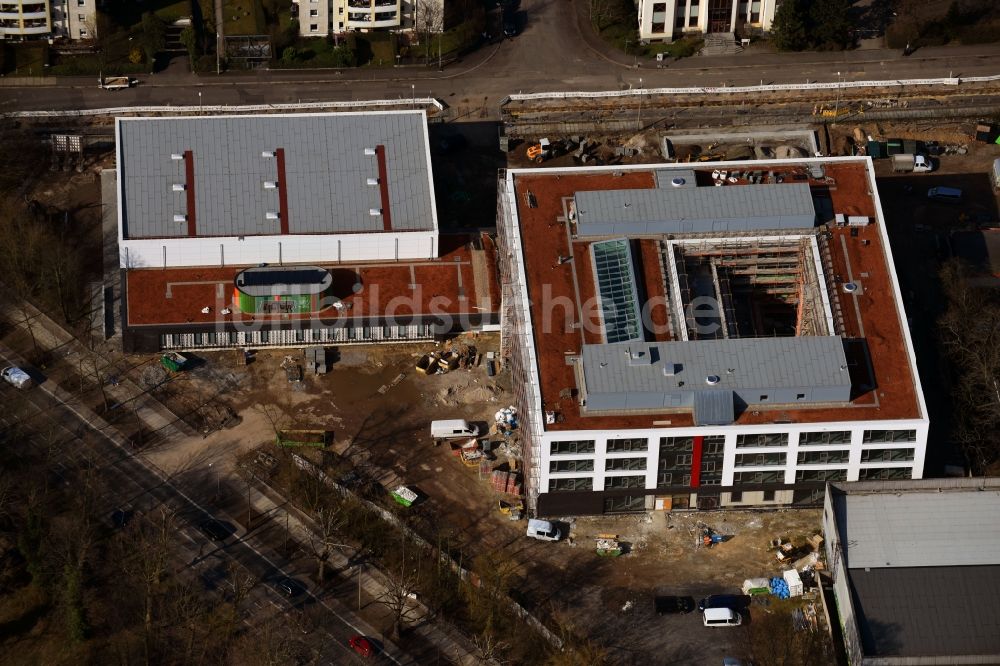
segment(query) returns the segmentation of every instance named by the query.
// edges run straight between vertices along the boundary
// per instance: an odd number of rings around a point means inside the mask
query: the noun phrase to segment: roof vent
[[[843,290],[847,293],[855,293],[858,289],[858,285],[853,282],[848,282],[843,284]]]
[[[277,187],[277,183],[273,181],[265,181],[263,185],[265,189],[269,190],[278,188]]]
[[[367,156],[374,156],[377,154],[377,150],[374,148],[365,148],[363,153]]]
[[[265,218],[268,220],[278,220],[279,218],[279,213],[270,211],[265,213]]]
[[[182,192],[186,190],[185,184],[179,183],[174,183],[172,186],[172,191],[177,192]]]
[[[371,208],[369,211],[370,216],[376,217],[382,215],[382,210],[379,208]]]
[[[262,158],[274,158],[275,156],[275,152],[273,151],[264,151],[260,154]]]
[[[175,161],[179,161],[184,159],[184,155],[181,153],[172,153],[171,155],[171,159]]]
[[[367,185],[372,186],[377,186],[379,183],[379,179],[376,177],[369,177],[367,180]]]
[[[173,221],[178,223],[182,223],[187,221],[187,215],[181,214],[177,214],[173,215]]]
[[[678,365],[674,363],[670,362],[665,362],[663,369],[663,375],[669,377],[677,376],[676,375],[678,371]]]
[[[671,185],[674,187],[680,187],[684,186],[686,182],[684,178],[680,177],[674,177],[671,181]]]
[[[717,375],[708,375],[705,379],[706,384],[713,386],[718,384],[721,378]]]
[[[646,366],[652,364],[652,356],[648,351],[640,349],[636,350],[631,349],[627,350],[628,358],[628,364],[631,366]]]

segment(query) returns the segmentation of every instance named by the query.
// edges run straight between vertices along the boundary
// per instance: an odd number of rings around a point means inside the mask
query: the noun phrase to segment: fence
[[[187,114],[206,113],[234,113],[341,109],[373,107],[420,106],[432,106],[440,111],[444,111],[444,105],[435,98],[412,98],[408,101],[404,98],[394,99],[367,100],[336,102],[281,103],[249,105],[226,105],[142,106],[68,110],[7,112],[1,117],[10,118],[81,117],[109,115],[156,113]]]
[[[768,92],[784,92],[796,90],[839,90],[869,88],[895,88],[944,85],[955,86],[965,83],[983,83],[1000,81],[1000,75],[974,77],[956,77],[929,79],[852,81],[842,81],[825,83],[779,84],[733,87],[728,86],[716,87],[644,88],[634,88],[618,91],[584,91],[529,93],[511,94],[501,100],[501,107],[512,101],[609,98],[635,96],[662,95],[742,94]]]

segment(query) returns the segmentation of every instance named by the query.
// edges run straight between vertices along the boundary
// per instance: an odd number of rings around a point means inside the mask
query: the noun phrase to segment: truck
[[[900,153],[891,157],[892,169],[893,173],[926,172],[930,172],[934,169],[933,164],[930,159],[921,154],[905,153]]]
[[[125,76],[102,77],[102,75],[99,79],[99,88],[107,90],[118,90],[130,88],[138,84],[138,80]]]

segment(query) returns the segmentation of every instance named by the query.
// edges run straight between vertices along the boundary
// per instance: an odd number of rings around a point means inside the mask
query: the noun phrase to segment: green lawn
[[[266,33],[262,4],[251,0],[223,0],[224,31],[227,36],[244,35],[257,35]],[[214,17],[214,7],[212,7],[210,15]]]

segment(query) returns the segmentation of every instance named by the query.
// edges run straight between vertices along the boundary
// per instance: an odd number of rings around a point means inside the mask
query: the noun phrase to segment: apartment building
[[[300,35],[305,36],[319,36],[357,31],[365,32],[381,30],[400,31],[425,30],[440,31],[443,24],[443,0],[294,0],[299,8]]]
[[[670,42],[689,33],[696,32],[704,34],[737,32],[746,27],[767,32],[770,28],[779,0],[638,0],[639,39],[660,42]]]
[[[75,40],[91,39],[94,28],[96,12],[96,0],[0,0],[0,39],[17,40],[52,38],[67,38]]]
[[[922,477],[928,421],[870,161],[853,157],[715,164],[711,168],[668,165],[634,167],[509,170],[501,180],[498,216],[502,296],[502,352],[511,367],[521,424],[521,443],[529,505],[539,515],[593,514],[630,511],[810,504],[821,502],[825,482]]]
[[[244,116],[121,118],[116,119],[116,169],[103,172],[102,183],[105,211],[117,217],[123,347],[128,350],[256,348],[424,340],[443,334],[491,325],[498,302],[490,242],[479,235],[439,236],[425,112],[421,110]]]

